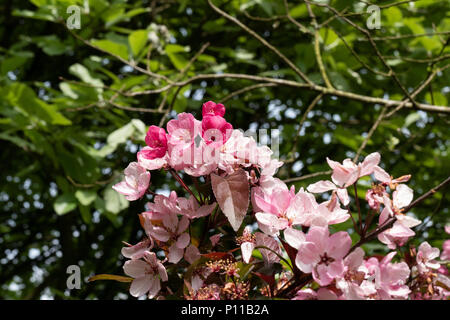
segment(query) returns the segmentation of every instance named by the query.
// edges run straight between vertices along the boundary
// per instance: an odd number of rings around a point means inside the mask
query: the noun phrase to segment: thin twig
[[[275,47],[269,43],[263,38],[254,31],[241,22],[237,19],[231,16],[214,5],[211,0],[207,0],[210,6],[218,13],[229,20],[236,24],[255,38],[259,41],[266,47],[277,55],[296,73],[307,83],[310,85],[313,85],[313,83],[296,65],[283,54]]]

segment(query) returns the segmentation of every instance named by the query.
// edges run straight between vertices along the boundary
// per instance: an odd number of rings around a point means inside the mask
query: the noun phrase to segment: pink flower
[[[261,176],[272,176],[283,163],[275,159],[271,159],[273,152],[266,146],[258,146],[254,138],[245,136],[241,130],[236,129],[231,131],[231,135],[227,140],[220,148],[220,154],[218,166],[220,169],[225,171],[230,174],[234,171],[237,166],[246,167],[255,166],[261,169]]]
[[[172,263],[178,263],[185,253],[185,249],[190,243],[190,238],[189,234],[185,232],[189,225],[189,221],[188,217],[184,216],[179,220],[176,213],[168,213],[162,217],[162,226],[150,224],[147,224],[149,234],[156,240],[167,243],[170,247],[169,248],[168,261]],[[151,219],[151,216],[147,215],[147,212],[143,212],[144,218]]]
[[[446,240],[443,244],[443,247],[442,252],[440,258],[442,260],[450,260],[450,240]],[[450,225],[446,225],[445,228],[445,232],[449,234],[450,234]]]
[[[314,226],[309,229],[305,241],[300,244],[295,262],[298,268],[305,273],[312,273],[314,279],[319,285],[324,286],[328,285],[337,277],[341,277],[345,270],[343,258],[349,250],[352,242],[350,236],[345,232],[338,232],[330,236],[329,231],[327,227],[320,227]]]
[[[162,158],[155,158],[155,150],[148,146],[143,148],[137,153],[137,159],[139,164],[143,167],[148,170],[157,170],[167,165],[168,161],[168,157],[166,153]]]
[[[306,219],[318,206],[313,195],[305,192],[302,189],[296,194],[293,186],[290,191],[284,183],[267,190],[258,187],[252,188],[252,201],[260,229],[265,233],[270,235],[274,235],[288,227],[306,223]]]
[[[184,256],[185,260],[191,264],[201,257],[200,251],[199,251],[197,247],[192,244],[191,244],[186,248]]]
[[[388,186],[392,189],[395,189],[396,185],[399,183],[407,182],[410,179],[411,175],[405,175],[395,179],[391,176],[383,169],[378,166],[374,166],[374,177],[379,181]]]
[[[160,280],[167,281],[168,279],[167,273],[165,268],[162,264],[156,257],[155,253],[147,251],[143,256],[144,260],[129,260],[125,263],[123,268],[125,273],[129,276],[134,278],[130,288],[130,294],[135,297],[141,296],[147,293],[149,298],[154,298],[161,289]]]
[[[220,239],[223,235],[224,234],[220,233],[214,235],[209,238],[211,242],[212,246],[213,249],[218,243],[219,243]]]
[[[328,165],[334,170],[331,177],[333,182],[322,180],[308,186],[307,191],[314,193],[320,193],[332,190],[336,190],[338,197],[345,207],[349,202],[349,197],[346,188],[356,182],[361,177],[372,174],[374,167],[380,162],[380,154],[377,152],[370,154],[365,158],[363,162],[356,165],[349,159],[345,159],[342,164],[327,158]]]
[[[305,289],[297,291],[296,296],[291,300],[318,300],[317,296],[317,292],[309,288],[308,288],[306,289]]]
[[[202,136],[207,144],[212,144],[216,147],[219,147],[225,143],[231,135],[233,128],[231,124],[226,121],[223,117],[219,116],[205,116],[202,121]]]
[[[146,144],[148,145],[150,149],[147,153],[147,159],[161,158],[165,155],[168,148],[167,145],[167,138],[165,130],[162,128],[153,125],[150,126],[146,135],[145,140]]]
[[[383,202],[385,207],[380,215],[380,225],[386,221],[389,216],[393,216],[395,214],[402,214],[402,209],[410,204],[413,198],[413,190],[407,186],[402,184],[403,185],[399,185],[393,193],[393,197],[392,202],[388,199],[386,195],[383,198]]]
[[[215,202],[209,205],[204,205],[200,206],[195,198],[191,195],[189,199],[183,198],[178,198],[178,204],[182,215],[184,215],[191,219],[203,217],[208,215],[213,211],[216,206]]]
[[[446,240],[443,244],[443,247],[442,252],[440,258],[442,260],[450,260],[450,240]]]
[[[403,246],[410,237],[416,235],[410,228],[414,227],[421,223],[421,221],[402,213],[402,209],[410,204],[413,198],[413,190],[405,185],[399,185],[394,192],[392,203],[386,195],[382,198],[385,206],[380,215],[379,221],[379,225],[383,225],[387,221],[390,216],[394,216],[398,220],[394,223],[393,227],[384,232],[379,234],[378,237],[379,241],[387,245],[390,249],[394,249],[398,246]]]
[[[360,300],[365,299],[369,296],[377,293],[373,285],[369,282],[365,280],[368,271],[364,264],[364,252],[359,246],[344,259],[345,271],[342,277],[336,279],[336,287],[342,291],[346,299],[353,300]]]
[[[207,101],[209,102],[204,103],[202,107],[202,115],[203,117],[208,116],[218,116],[223,117],[225,113],[225,106],[222,104],[217,104],[212,101]]]
[[[296,294],[296,296],[291,300],[342,300],[342,298],[337,296],[337,294],[331,290],[324,288],[319,288],[317,292],[313,290],[308,288],[309,289],[299,290]]]
[[[336,186],[333,182],[324,180],[322,180],[308,186],[307,189],[309,192],[316,193],[321,193],[326,192],[332,190],[336,193],[343,205],[348,205],[350,200],[346,188],[340,188]]]
[[[318,205],[312,201],[311,203],[312,209],[305,210],[299,221],[302,225],[307,226],[325,226],[342,223],[351,217],[348,211],[341,208],[337,199],[336,194],[337,193],[333,192],[331,199]],[[304,199],[299,201],[305,203]]]
[[[380,160],[380,154],[376,152],[371,154],[370,154],[365,158],[363,162],[357,165],[353,163],[350,159],[345,159],[342,164],[331,160],[327,158],[328,165],[333,169],[332,179],[335,184],[341,187],[345,188],[355,183],[357,179],[363,176],[369,175],[373,173],[375,166],[377,166]]]
[[[256,242],[254,238],[251,233],[251,228],[247,225],[244,229],[242,237],[243,240],[240,247],[241,248],[242,258],[245,263],[249,263],[252,255],[252,253],[256,245]]]
[[[438,248],[432,248],[428,242],[422,242],[419,247],[416,258],[417,264],[418,269],[420,273],[425,273],[429,271],[429,269],[439,269],[440,265],[439,263],[433,260],[434,259],[439,257],[440,252]]]
[[[198,153],[195,142],[196,138],[201,136],[201,122],[195,119],[193,115],[189,113],[182,113],[178,115],[178,119],[170,120],[167,125],[168,137],[168,148],[170,165],[177,170],[182,170],[184,167],[193,165],[202,159],[202,155]]]
[[[131,246],[123,247],[121,251],[122,255],[127,258],[133,259],[139,259],[143,257],[145,253],[145,252],[150,251],[153,247],[154,243],[152,238],[148,238],[144,240],[133,246]]]
[[[406,282],[410,274],[408,266],[405,262],[397,263],[391,263],[392,258],[395,256],[396,252],[391,252],[383,258],[380,262],[374,257],[367,260],[365,264],[370,275],[374,276],[374,282],[379,298],[384,300],[385,299],[400,298],[407,299],[410,290],[406,284]]]
[[[136,162],[131,162],[128,166],[124,171],[125,175],[125,180],[111,187],[118,192],[126,196],[126,200],[132,201],[136,200],[142,197],[146,192],[150,182],[150,173],[146,171],[146,169],[141,166]]]
[[[384,196],[388,197],[388,195],[385,189],[385,187],[378,185],[373,185],[372,188],[367,191],[366,194],[365,198],[368,203],[369,207],[374,210],[377,211],[380,209],[380,205],[384,203]]]
[[[161,220],[167,215],[175,213],[176,214],[181,214],[181,210],[178,206],[178,199],[177,195],[175,191],[171,191],[169,197],[164,196],[159,194],[154,196],[153,203],[149,201],[146,205],[147,211],[143,213],[152,220]]]

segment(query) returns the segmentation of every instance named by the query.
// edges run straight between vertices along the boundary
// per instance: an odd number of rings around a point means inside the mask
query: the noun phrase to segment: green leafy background
[[[95,0],[89,2],[89,13],[81,12],[81,30],[71,30],[88,43],[83,43],[68,31],[65,25],[69,5],[84,5],[82,0],[39,0],[21,1],[3,0],[0,5],[0,132],[1,167],[0,180],[0,297],[6,299],[128,299],[127,284],[109,281],[86,283],[86,279],[94,274],[105,273],[122,275],[123,258],[120,254],[123,240],[134,244],[143,236],[137,216],[143,210],[146,199],[130,203],[112,189],[129,162],[134,161],[149,125],[158,124],[186,111],[200,118],[202,103],[209,100],[219,102],[230,93],[256,83],[240,79],[204,79],[157,94],[129,96],[120,95],[117,91],[138,92],[162,87],[165,80],[152,78],[123,63],[119,58],[164,77],[180,81],[199,74],[237,73],[301,81],[299,77],[271,51],[242,29],[213,11],[206,1]],[[308,115],[298,138],[299,122],[307,107],[318,94],[305,89],[282,86],[266,86],[240,94],[226,102],[228,120],[235,128],[280,129],[280,156],[288,162],[277,174],[283,180],[329,169],[325,157],[340,161],[354,156],[381,110],[382,106],[326,95]],[[450,171],[449,115],[404,108],[380,123],[361,156],[377,151],[382,155],[382,166],[395,177],[412,173],[410,184],[417,197],[445,179]],[[406,37],[377,43],[381,52],[406,89],[416,88],[433,68],[444,67],[449,53],[450,1],[420,0],[410,5],[391,6],[381,10],[381,29],[370,31],[376,37],[440,33],[432,36]],[[337,18],[319,30],[322,57],[329,78],[336,88],[363,95],[401,100],[404,94],[392,79],[372,73],[353,56],[337,34],[341,34],[365,64],[381,72],[386,71],[361,33]],[[313,50],[313,39],[284,17],[286,13],[282,0],[216,0],[215,4],[247,25],[278,49],[317,84],[323,85]],[[440,249],[446,236],[442,228],[449,219],[449,198],[442,189],[411,211],[426,223],[419,227],[418,237],[411,242],[416,244],[425,239]],[[415,99],[421,103],[448,106],[450,73],[447,68]],[[349,18],[365,28],[364,2],[336,0],[330,3],[337,9],[363,13]],[[311,25],[304,1],[289,1],[289,15],[305,26]],[[157,192],[172,189],[184,194],[164,172],[153,172],[152,183]],[[66,267],[73,264],[80,265],[83,278],[81,289],[68,290]],[[365,245],[368,254],[387,252],[385,246],[375,242]],[[329,11],[313,6],[318,22],[323,23],[331,16]],[[321,176],[294,182],[297,189],[329,176]],[[210,46],[190,65],[191,58],[209,41]],[[350,221],[335,228],[345,230],[352,226]],[[359,195],[363,198],[366,186],[362,180]],[[434,57],[445,57],[433,64],[428,61]],[[371,1],[382,6],[393,1]],[[144,112],[131,108],[151,109],[156,112]],[[165,111],[170,105],[172,109],[163,120]]]

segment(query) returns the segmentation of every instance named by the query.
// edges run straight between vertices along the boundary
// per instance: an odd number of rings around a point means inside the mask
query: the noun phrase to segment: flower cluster
[[[321,180],[297,191],[273,175],[283,163],[273,158],[270,147],[262,146],[226,121],[224,105],[210,101],[203,104],[201,121],[188,113],[181,113],[164,128],[150,126],[145,138],[146,146],[137,153],[137,160],[126,167],[124,180],[112,187],[131,201],[152,197],[138,218],[146,235],[137,245],[128,245],[122,249],[123,256],[129,259],[125,262],[124,271],[131,281],[130,292],[135,298],[146,294],[149,298],[224,299],[256,299],[263,296],[297,300],[312,299],[448,299],[450,295],[450,281],[446,264],[450,256],[450,240],[444,242],[442,253],[425,241],[418,248],[406,246],[408,240],[415,235],[413,228],[422,223],[407,211],[413,206],[413,190],[406,185],[411,175],[393,178],[380,165],[380,153],[368,154],[360,164],[346,158],[342,163],[326,158],[332,171],[331,180]],[[182,197],[172,190],[168,196],[151,191],[151,171],[167,171],[183,189]],[[361,245],[376,239],[386,246],[385,255],[367,256]],[[371,185],[362,196],[359,181],[373,179]],[[177,277],[181,280],[168,284],[168,277]],[[366,206],[360,203],[365,198]]]

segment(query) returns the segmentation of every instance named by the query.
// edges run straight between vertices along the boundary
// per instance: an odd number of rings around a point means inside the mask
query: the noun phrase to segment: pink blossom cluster
[[[203,104],[201,122],[189,113],[181,113],[164,128],[150,126],[145,138],[146,146],[137,153],[137,160],[126,167],[124,180],[112,187],[131,201],[151,197],[139,219],[146,236],[137,245],[128,245],[122,249],[122,255],[130,260],[125,261],[124,271],[131,281],[130,295],[163,299],[168,296],[190,299],[247,299],[265,296],[297,300],[314,299],[450,299],[450,286],[447,265],[450,255],[450,239],[444,242],[442,253],[427,242],[422,242],[418,248],[406,245],[421,222],[408,212],[412,206],[413,190],[406,185],[411,175],[393,178],[380,165],[380,154],[376,152],[368,155],[358,164],[347,158],[342,163],[326,158],[332,171],[331,180],[322,180],[296,190],[274,176],[283,163],[273,158],[271,149],[266,146],[259,146],[252,137],[247,137],[225,120],[225,106],[210,101]],[[151,170],[169,171],[186,194],[180,197],[174,190],[167,196],[151,191]],[[367,256],[363,248],[364,243],[378,240],[385,248],[385,255]],[[357,192],[361,192],[359,180],[370,180],[372,184],[359,199]],[[178,288],[168,284],[168,277],[178,277],[183,287]],[[194,187],[185,181],[194,181]],[[365,198],[367,206],[360,205]]]

